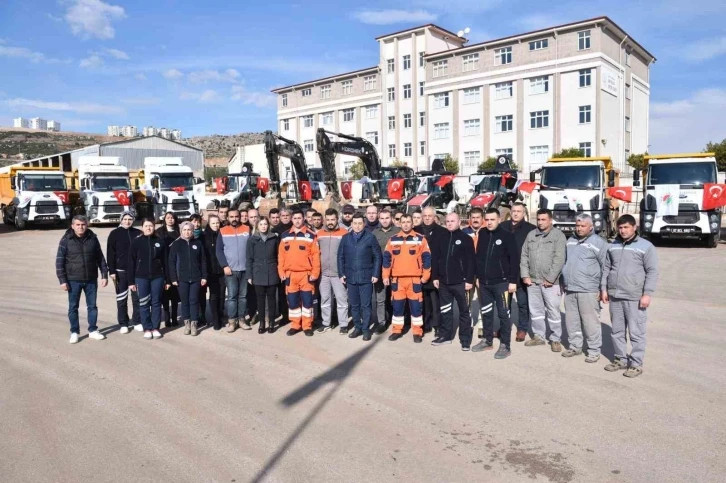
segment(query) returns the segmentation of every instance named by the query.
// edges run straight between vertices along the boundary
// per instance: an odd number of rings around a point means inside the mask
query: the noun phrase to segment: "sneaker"
[[[493,350],[493,343],[485,340],[482,340],[482,341],[475,345],[471,350],[474,352],[479,352]]]
[[[570,348],[561,353],[562,357],[569,358],[583,354],[582,353],[582,349],[576,348],[575,349],[571,348]]]
[[[388,338],[389,341],[396,341],[402,337],[402,334],[400,333],[392,333]]]
[[[78,343],[79,339],[79,334],[75,333],[71,333],[69,342],[70,344],[74,344]]]
[[[348,334],[349,330],[349,327],[345,326],[347,327],[340,327],[339,332],[340,335],[344,335]]]
[[[603,369],[609,372],[614,372],[627,369],[627,364],[624,360],[616,359],[614,361],[608,364]]]
[[[561,342],[557,341],[553,341],[551,344],[551,351],[554,352],[560,352],[562,351],[562,347]]]
[[[120,329],[120,334],[127,334],[132,330],[127,326],[122,326]]]
[[[139,332],[143,332],[143,326],[142,324],[138,324],[134,326],[134,330]]]
[[[152,332],[150,331],[144,331],[144,333],[143,338],[148,340],[152,339]]]
[[[311,329],[308,329],[304,330],[304,335],[307,337],[312,337],[314,335],[314,331]]]
[[[524,345],[528,347],[544,345],[546,345],[546,341],[541,337],[536,335],[530,340],[525,342]]]
[[[158,339],[162,338],[162,335],[159,330],[153,330],[152,333],[152,335],[154,339]]]
[[[589,355],[585,358],[585,362],[590,363],[594,363],[600,360],[600,354],[595,354],[593,355]]]
[[[101,333],[97,330],[92,332],[87,336],[91,339],[98,340],[104,340],[106,337]]]
[[[293,336],[302,331],[302,329],[296,329],[292,328],[287,331],[287,336]]]
[[[642,374],[643,370],[642,367],[638,367],[630,366],[622,375],[629,378],[633,378],[637,377]]]
[[[251,328],[250,322],[249,320],[245,320],[240,324],[240,328],[243,330],[251,330],[252,326]]]
[[[462,351],[467,352],[471,350],[470,346],[466,345],[468,346],[462,346],[461,349]]]
[[[439,337],[433,340],[432,339],[431,345],[434,346],[439,346],[443,345],[452,344],[452,340],[448,339],[444,339],[443,337]]]
[[[348,338],[354,339],[360,337],[362,334],[363,336],[363,331],[359,329],[355,328],[348,336]]]
[[[320,326],[316,331],[319,333],[323,333],[328,332],[332,330],[332,327],[323,325],[324,326]]]
[[[512,354],[511,353],[510,349],[503,345],[500,345],[497,351],[494,356],[495,359],[504,359],[510,356]]]
[[[419,335],[414,335],[413,338],[414,343],[422,343],[423,339],[423,336]]]
[[[386,324],[378,324],[378,325],[375,330],[377,334],[382,334],[386,332]]]
[[[370,341],[372,336],[370,331],[367,331],[363,333],[362,341]]]

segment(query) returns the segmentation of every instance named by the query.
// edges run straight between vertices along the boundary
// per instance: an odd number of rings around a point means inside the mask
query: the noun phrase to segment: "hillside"
[[[184,140],[184,142],[190,145],[204,150],[205,158],[229,158],[234,155],[236,146],[243,146],[264,143],[264,133],[241,133],[233,135],[216,135],[192,137]]]

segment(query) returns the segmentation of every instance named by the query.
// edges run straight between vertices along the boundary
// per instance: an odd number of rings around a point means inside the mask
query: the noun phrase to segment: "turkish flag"
[[[312,189],[310,181],[300,181],[298,186],[300,194],[300,201],[308,201],[312,199]]]
[[[130,202],[127,191],[123,190],[114,190],[113,193],[115,197],[121,206],[129,206]]]
[[[403,198],[404,190],[404,179],[391,179],[388,183],[388,199],[400,200]]]
[[[54,194],[61,200],[62,204],[68,204],[69,202],[69,193],[66,191],[54,191]]]
[[[531,194],[534,189],[538,186],[538,183],[534,182],[524,181],[519,184],[518,189],[518,190],[524,192],[529,193]]]
[[[442,188],[453,181],[454,177],[453,175],[443,175],[435,184],[435,185]]]
[[[608,195],[612,198],[627,202],[632,202],[632,187],[609,187],[608,190]]]
[[[346,181],[341,183],[341,191],[343,198],[347,200],[351,200],[352,198],[352,181]]]
[[[173,191],[180,195],[184,193],[185,189],[183,186],[179,186],[181,187],[176,187],[172,188]]]
[[[224,178],[215,178],[214,180],[214,184],[216,191],[217,195],[223,195],[225,192],[225,187]]]
[[[705,182],[703,192],[703,210],[712,210],[726,205],[726,184],[706,183]]]
[[[512,178],[512,175],[509,173],[504,173],[502,176],[501,182],[501,186],[504,187],[506,187],[506,183],[508,179]]]
[[[269,189],[270,184],[269,179],[263,177],[259,177],[257,181],[257,188],[263,192],[263,194],[267,192]]]
[[[476,207],[483,208],[489,205],[491,201],[495,198],[493,193],[484,193],[480,194],[471,200],[470,205]]]

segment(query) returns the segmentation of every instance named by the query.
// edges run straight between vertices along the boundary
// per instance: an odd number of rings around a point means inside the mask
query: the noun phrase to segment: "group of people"
[[[77,216],[59,244],[55,268],[62,288],[68,291],[72,343],[78,342],[80,294],[86,293],[90,339],[104,339],[97,327],[96,290],[99,269],[103,288],[110,276],[115,285],[120,332],[127,333],[136,328],[148,339],[160,338],[161,319],[172,326],[177,322],[176,304],[180,305],[185,334],[197,335],[201,323],[220,331],[225,320],[228,332],[251,329],[256,318],[260,333],[272,332],[289,321],[287,335],[325,333],[338,326],[340,334],[367,341],[391,327],[390,342],[400,339],[408,322],[415,343],[421,343],[425,334],[434,331],[433,347],[451,344],[457,331],[462,350],[478,352],[494,350],[494,339],[500,340],[494,357],[501,360],[511,355],[512,320],[510,311],[516,299],[517,321],[515,340],[529,347],[549,345],[568,359],[582,354],[587,346],[585,362],[598,362],[603,341],[599,314],[603,304],[609,304],[614,358],[604,369],[634,378],[643,372],[647,310],[656,286],[658,267],[655,247],[637,234],[635,218],[625,214],[617,220],[618,235],[611,244],[595,233],[591,215],[577,214],[575,233],[568,239],[554,224],[551,210],[537,210],[536,226],[525,221],[526,208],[521,202],[511,206],[510,219],[502,221],[498,208],[470,210],[469,225],[462,229],[458,213],[446,214],[445,226],[439,225],[433,207],[411,214],[368,206],[363,215],[350,205],[320,213],[272,209],[267,219],[256,210],[220,209],[218,215],[209,215],[205,229],[198,214],[180,225],[173,213],[167,213],[158,230],[153,219],[143,219],[140,230],[133,227],[134,219],[128,212],[108,237],[106,262],[100,243],[83,216]],[[563,351],[561,305],[563,295],[569,348]],[[205,320],[208,291],[211,320]],[[626,350],[626,331],[631,339],[631,353]],[[475,327],[480,341],[472,346]],[[458,311],[458,324],[454,323],[454,303]],[[134,308],[129,319],[128,298]]]

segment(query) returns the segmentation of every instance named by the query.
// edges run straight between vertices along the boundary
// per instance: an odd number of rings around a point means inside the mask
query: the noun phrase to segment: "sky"
[[[289,2],[270,0],[261,2],[220,0],[0,0],[0,126],[11,126],[13,117],[41,117],[60,121],[64,130],[104,133],[108,124],[180,128],[185,136],[276,130],[276,103],[270,89],[378,64],[377,36],[431,22],[453,31],[470,27],[469,39],[473,43],[606,14],[658,59],[651,67],[650,153],[701,151],[707,142],[726,139],[726,3],[722,0],[604,0],[547,2],[523,0],[362,0],[355,2],[300,0]]]

